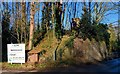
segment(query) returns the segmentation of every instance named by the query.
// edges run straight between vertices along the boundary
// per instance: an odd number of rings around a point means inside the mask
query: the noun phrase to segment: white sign
[[[7,44],[7,49],[8,53],[7,51],[8,55],[8,63],[25,63],[25,44]]]

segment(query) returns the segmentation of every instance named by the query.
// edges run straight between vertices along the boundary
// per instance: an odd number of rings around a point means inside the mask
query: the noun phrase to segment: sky
[[[115,12],[118,12],[118,10],[112,10],[108,12],[105,15],[107,15],[107,16],[104,17],[103,20],[101,21],[101,23],[109,24],[112,23],[113,25],[115,25],[119,23],[117,21],[118,21],[118,13]],[[76,18],[81,18],[82,13],[84,12],[82,11],[82,5],[80,3],[77,5],[77,9],[79,11],[78,16],[76,16]],[[64,25],[67,25],[65,24],[67,17],[65,18],[65,20],[64,20]],[[69,13],[66,11],[66,13]],[[112,14],[109,14],[109,13],[112,13]],[[107,15],[108,13],[109,15]],[[69,26],[70,27],[70,25]],[[110,4],[110,3],[109,3]],[[111,5],[110,6],[111,6]],[[72,11],[72,10],[71,10]],[[114,13],[114,14],[113,14]],[[72,18],[72,17],[71,17]],[[70,24],[70,23],[69,24]]]
[[[83,1],[90,2],[88,1],[97,2],[108,2],[113,1],[111,2],[116,2],[120,1],[120,0],[62,0],[64,2],[69,2],[67,1],[72,2],[85,2]],[[25,1],[28,2],[34,1],[37,2],[57,2],[61,0],[24,0]],[[14,2],[12,1],[16,2],[19,2],[24,1],[22,0],[1,0],[3,3],[3,1],[6,2]]]
[[[104,20],[100,22],[110,24],[111,23],[117,25],[115,24],[119,24],[116,22],[114,22],[118,20],[118,14],[111,14],[107,16],[103,19]],[[79,2],[77,5],[77,11],[79,12],[76,17],[77,18],[81,18],[82,8],[82,6]],[[69,16],[65,15],[65,19],[64,18],[63,27],[64,25],[65,29],[69,29],[70,27],[70,22],[69,22],[66,24],[67,21],[66,20],[67,20]],[[42,11],[42,4],[40,4],[40,9],[39,14],[40,12],[39,19],[41,20],[39,20],[41,23],[42,14],[41,9]],[[38,15],[37,16],[38,12],[36,12],[35,19],[35,23],[38,21],[36,20]],[[119,10],[117,10],[115,11],[110,11],[107,13],[113,13],[117,11]],[[12,3],[9,3],[9,7],[12,8]],[[71,13],[73,9],[70,8],[73,8],[71,7],[73,6],[69,7],[66,9],[71,9],[71,11]],[[1,8],[0,6],[0,10],[2,10],[3,6],[2,8],[2,5],[0,1]],[[64,13],[69,14],[67,11]],[[70,2],[69,3],[70,5]],[[72,16],[71,17],[72,19]],[[66,27],[66,25],[67,25],[67,26]]]
[[[118,14],[113,14],[106,16],[102,22],[105,23],[111,24],[110,23],[117,25],[115,24],[118,24],[118,22],[116,22],[118,19]],[[112,12],[112,11],[111,10],[111,12]]]

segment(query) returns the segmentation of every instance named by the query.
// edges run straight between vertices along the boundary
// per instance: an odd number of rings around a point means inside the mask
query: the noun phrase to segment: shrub
[[[67,41],[66,42],[65,46],[66,46],[71,49],[73,48],[74,37],[72,37]]]

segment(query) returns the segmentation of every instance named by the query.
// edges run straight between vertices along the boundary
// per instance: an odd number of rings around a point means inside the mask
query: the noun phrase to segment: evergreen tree
[[[3,56],[2,61],[7,61],[7,44],[11,43],[10,42],[10,29],[9,31],[10,25],[10,14],[8,10],[9,9],[5,9],[3,14],[2,17],[2,58]]]
[[[56,23],[55,24],[55,35],[58,40],[60,40],[62,36],[62,29],[61,18],[62,10],[61,12],[62,8],[61,10],[61,4],[60,3],[56,3],[55,14]]]
[[[86,6],[83,7],[83,12],[85,13],[82,14],[81,23],[80,21],[81,26],[79,28],[80,30],[78,31],[82,31],[78,33],[82,33],[80,35],[85,39],[86,38],[90,38],[90,40],[93,33],[93,26],[91,25],[91,21],[89,12],[87,8],[86,7]]]

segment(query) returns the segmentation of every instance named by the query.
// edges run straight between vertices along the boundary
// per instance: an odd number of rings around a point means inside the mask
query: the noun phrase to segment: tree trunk
[[[16,11],[16,17],[15,22],[16,30],[15,28],[17,35],[17,42],[20,43],[20,39],[19,28],[20,27],[19,24],[19,16],[20,18],[19,13],[19,3],[16,3],[16,8],[14,9],[16,9],[15,13]]]
[[[54,3],[52,3],[52,19],[53,31],[53,39],[55,35],[55,29],[54,22],[55,24],[54,15],[55,15],[54,12]]]
[[[21,33],[25,34],[21,36],[25,37],[24,38],[24,42],[26,45],[26,3],[24,2],[21,3],[22,7],[22,27],[21,25],[22,29],[22,32]]]
[[[77,2],[75,2],[74,5],[74,19],[76,17],[76,13],[77,9],[76,10],[77,6]]]
[[[59,18],[61,18],[62,12],[62,0],[60,0],[60,2],[56,4],[59,11],[59,12],[58,16],[59,14]],[[58,39],[58,43],[57,47],[54,52],[54,61],[57,60],[57,50],[61,42],[61,39]],[[60,27],[62,26],[61,21],[56,20],[58,21],[55,23],[59,23]],[[61,36],[60,38],[62,38]]]
[[[35,12],[34,7],[35,7],[34,2],[31,2],[31,6],[30,15],[30,29],[29,42],[29,50],[31,50],[33,45],[33,34],[34,30],[33,32],[34,28],[34,16]]]

